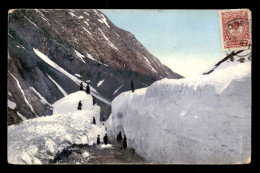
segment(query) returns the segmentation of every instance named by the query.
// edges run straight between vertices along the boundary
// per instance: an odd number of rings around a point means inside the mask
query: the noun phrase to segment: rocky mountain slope
[[[52,104],[66,95],[78,90],[80,81],[90,84],[92,92],[103,96],[106,100],[110,101],[123,91],[130,90],[130,80],[133,80],[136,88],[147,87],[155,81],[162,78],[182,78],[182,76],[174,72],[164,65],[155,57],[147,51],[145,47],[134,37],[134,35],[117,27],[103,14],[97,10],[24,10],[10,10],[8,21],[8,105],[7,125],[20,123],[25,118],[32,118],[40,116],[52,114]],[[101,107],[101,118],[107,118],[110,112],[110,106],[103,102],[98,100],[98,103]]]

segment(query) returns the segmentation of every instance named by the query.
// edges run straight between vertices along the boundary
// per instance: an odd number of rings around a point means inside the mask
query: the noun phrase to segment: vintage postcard
[[[8,53],[7,124],[7,160],[9,164],[50,165],[68,164],[73,165],[104,164],[209,164],[214,165],[247,164],[251,163],[251,66],[252,56],[251,11],[247,9],[201,10],[157,10],[83,9],[13,9],[8,11]]]

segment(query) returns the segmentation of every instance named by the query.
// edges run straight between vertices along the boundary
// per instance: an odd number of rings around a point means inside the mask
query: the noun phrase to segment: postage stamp
[[[232,10],[219,10],[219,19],[221,36],[222,46],[222,51],[238,50],[242,50],[249,49],[251,45],[251,39],[252,41],[251,32],[251,11],[247,9],[234,9]]]

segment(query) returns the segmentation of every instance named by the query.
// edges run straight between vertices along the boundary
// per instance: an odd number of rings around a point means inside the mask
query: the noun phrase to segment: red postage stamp
[[[235,9],[233,10],[220,10],[219,13],[219,18],[221,35],[222,45],[222,50],[224,51],[237,50],[242,50],[249,49],[251,45],[251,15],[251,11],[247,9]]]

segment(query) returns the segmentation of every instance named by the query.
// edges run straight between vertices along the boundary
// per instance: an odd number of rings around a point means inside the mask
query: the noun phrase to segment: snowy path
[[[140,164],[145,163],[145,159],[136,153],[134,153],[133,149],[129,148],[125,149],[127,150],[120,149],[120,145],[114,140],[111,140],[112,147],[103,148],[95,144],[91,146],[85,145],[75,145],[68,148],[64,150],[56,158],[54,163],[65,164],[120,164],[129,163]],[[86,158],[84,158],[84,153],[88,153]],[[101,146],[104,145],[105,144],[101,144]]]

